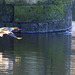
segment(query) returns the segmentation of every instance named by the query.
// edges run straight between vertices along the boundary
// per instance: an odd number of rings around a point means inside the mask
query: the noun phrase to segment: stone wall
[[[9,4],[2,6],[1,4],[0,7],[0,23],[8,23],[12,22],[14,17],[14,12],[13,14],[14,10],[14,6]]]
[[[72,7],[72,0],[59,0],[61,1],[57,0],[42,0],[40,1],[38,0],[35,2],[32,1],[31,4],[30,1],[28,0],[29,1],[29,4],[27,1],[26,3],[27,0],[22,0],[25,1],[25,2],[25,4],[22,3],[21,0],[17,0],[13,1],[9,0],[9,1],[6,0],[7,5],[6,4],[6,8],[9,3],[10,4],[13,6],[10,8],[6,11],[6,10],[2,9],[2,11],[5,11],[5,12],[2,17],[0,22],[0,27],[5,26],[9,26],[9,27],[13,26],[17,26],[21,28],[22,28],[22,32],[32,33],[39,32],[52,32],[61,31],[65,31],[71,28],[72,14],[71,5]],[[23,5],[20,5],[21,4]]]
[[[75,0],[72,6],[72,20],[75,21]]]

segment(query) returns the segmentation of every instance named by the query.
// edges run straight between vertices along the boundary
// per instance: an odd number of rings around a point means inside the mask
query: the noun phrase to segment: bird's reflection
[[[15,57],[14,52],[14,38],[11,37],[6,35],[2,38],[0,38],[0,75],[4,75],[5,74],[9,75],[13,74],[13,69],[15,66],[19,66],[17,65],[20,61],[20,57],[15,56],[17,57]],[[22,35],[18,34],[16,35],[20,36]],[[17,39],[16,38],[16,40],[17,40]]]
[[[13,66],[14,59],[13,54],[14,46],[13,48],[14,43],[13,39],[14,41],[14,39],[10,37],[4,36],[6,37],[0,38],[0,73],[1,75],[5,74],[9,75],[8,74],[10,70],[10,74],[12,74]]]
[[[11,58],[3,57],[3,53],[1,51],[0,53],[0,75],[2,72],[2,75],[5,73],[8,74],[8,72],[13,70],[13,60],[9,59]],[[12,73],[11,71],[10,75]]]

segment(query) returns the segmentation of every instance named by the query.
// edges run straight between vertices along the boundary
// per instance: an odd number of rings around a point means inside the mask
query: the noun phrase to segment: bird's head
[[[14,27],[14,30],[22,30],[17,27]]]

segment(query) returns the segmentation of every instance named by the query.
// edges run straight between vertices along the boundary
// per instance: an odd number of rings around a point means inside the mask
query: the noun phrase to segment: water
[[[72,28],[73,26],[72,31],[72,36],[71,49],[71,54],[70,59],[71,57],[70,66],[70,73],[71,75],[75,75],[75,22],[73,20],[72,24]]]
[[[70,61],[71,45],[71,34],[67,33],[44,33],[42,34],[22,34],[20,35],[24,38],[22,40],[18,40],[11,37],[7,35],[6,35],[2,38],[0,38],[0,75],[70,75]],[[20,36],[17,34],[16,34],[16,35]]]

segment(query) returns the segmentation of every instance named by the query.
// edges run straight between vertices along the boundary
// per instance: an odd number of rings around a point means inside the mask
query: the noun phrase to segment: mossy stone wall
[[[72,20],[75,21],[75,0],[74,1],[74,2],[72,6]]]
[[[31,33],[36,32],[48,32],[59,31],[63,31],[71,28],[72,15],[71,15],[72,13],[71,8],[73,0],[34,0],[36,1],[30,0],[14,0],[16,1],[12,0],[5,0],[6,2],[6,4],[10,4],[14,6],[14,10],[13,14],[14,12],[14,17],[10,23],[12,22],[12,26],[17,26],[21,27],[23,31],[21,32],[27,32]],[[10,26],[10,24],[8,23],[9,25],[8,26]],[[8,19],[10,19],[9,17]],[[7,23],[5,24],[7,25]]]
[[[39,5],[25,6],[15,6],[14,9],[15,7],[14,12],[14,18],[15,20],[13,21],[18,22],[18,21],[21,22],[25,22],[23,21],[28,22],[45,22],[46,20],[46,22],[50,20],[56,19],[60,19],[64,18],[66,14],[65,15],[66,11],[65,5],[61,4],[63,5]]]

